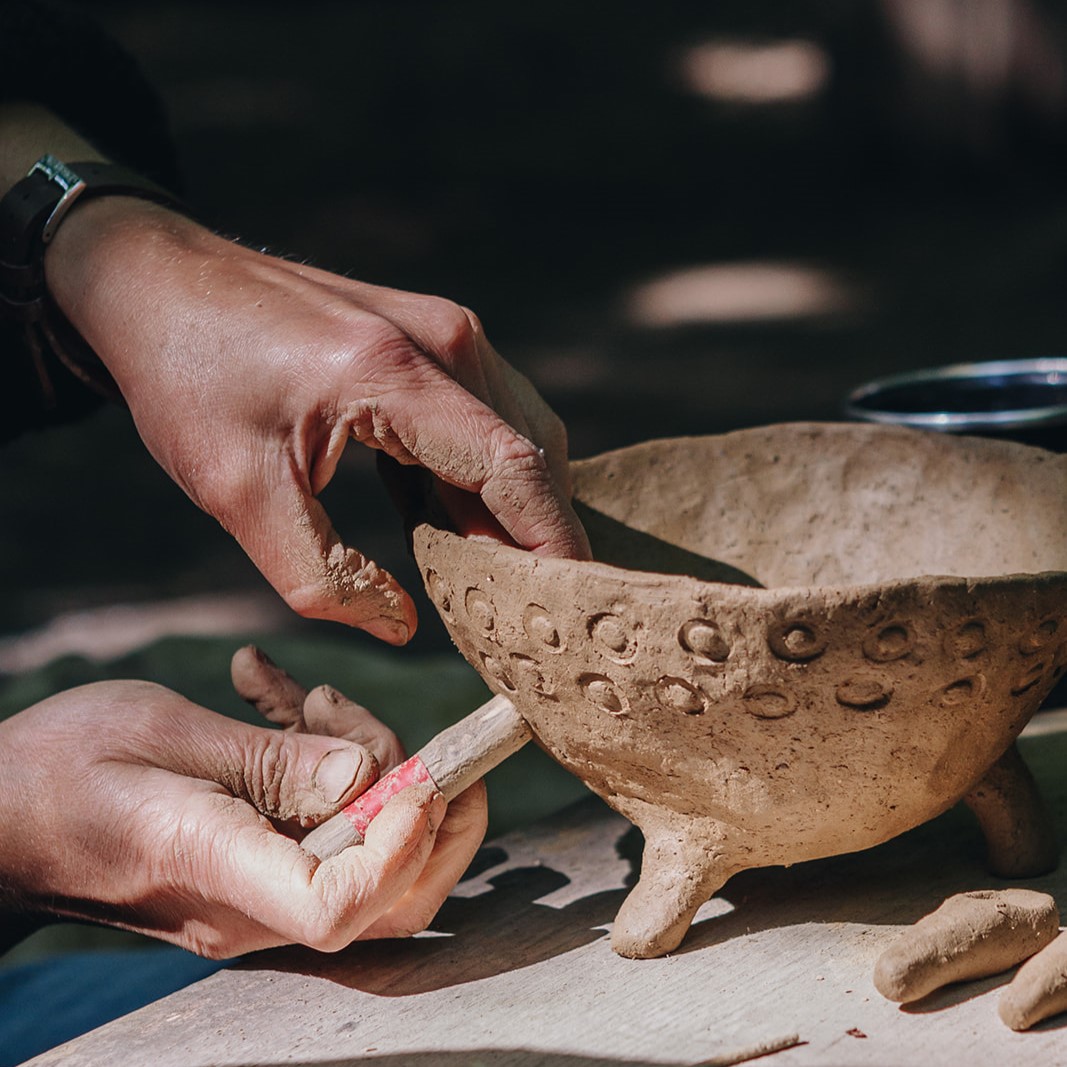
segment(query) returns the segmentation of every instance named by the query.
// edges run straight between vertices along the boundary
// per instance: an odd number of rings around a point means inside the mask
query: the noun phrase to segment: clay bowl
[[[643,831],[645,847],[640,880],[618,914],[612,945],[625,956],[658,956],[679,944],[697,908],[738,870],[861,850],[917,826],[965,797],[979,816],[998,873],[1028,876],[1055,865],[1056,847],[1013,741],[1067,665],[1067,458],[1010,442],[952,437],[878,425],[795,423],[718,436],[654,441],[573,464],[575,493],[598,563],[550,559],[424,525],[415,532],[415,553],[429,593],[461,651],[495,692],[511,697],[543,748]]]

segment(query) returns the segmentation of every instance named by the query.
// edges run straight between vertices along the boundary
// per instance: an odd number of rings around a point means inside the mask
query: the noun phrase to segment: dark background
[[[372,282],[444,295],[476,309],[500,353],[531,377],[568,425],[576,457],[661,435],[712,433],[769,421],[838,418],[846,391],[872,377],[941,363],[1062,353],[1067,228],[1064,5],[1025,0],[720,3],[506,4],[485,2],[126,3],[84,3],[135,55],[168,104],[192,206],[216,226],[248,240]],[[265,583],[215,523],[196,511],[144,453],[124,413],[111,409],[74,428],[27,437],[4,450],[0,526],[0,634],[17,635],[72,609],[250,592],[266,623],[310,635],[322,628],[280,613]],[[723,44],[809,49],[827,73],[819,91],[770,103],[708,97],[694,89],[694,63],[714,82]],[[325,499],[342,533],[416,586],[396,522],[378,487],[369,455],[353,448]],[[697,276],[681,319],[640,317],[639,287],[677,271],[785,263],[831,296],[782,310],[792,281],[749,274]],[[422,598],[417,652],[448,647],[443,632]],[[717,44],[701,67],[692,49]]]

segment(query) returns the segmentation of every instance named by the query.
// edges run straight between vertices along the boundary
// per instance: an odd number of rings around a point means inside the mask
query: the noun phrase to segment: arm
[[[491,533],[538,553],[583,557],[589,554],[584,532],[570,508],[564,429],[527,381],[497,356],[472,313],[448,301],[369,285],[243,248],[156,204],[110,196],[74,207],[45,254],[49,294],[114,377],[152,454],[193,500],[227,528],[292,607],[302,614],[357,625],[393,643],[404,643],[415,630],[415,611],[409,596],[390,575],[340,539],[316,497],[331,479],[350,437],[382,451],[401,463],[424,467],[436,477],[446,507],[461,532]],[[11,168],[70,134],[34,112],[8,110],[3,128],[11,144]]]

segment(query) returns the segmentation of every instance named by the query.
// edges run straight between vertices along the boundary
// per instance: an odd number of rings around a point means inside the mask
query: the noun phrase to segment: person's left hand
[[[256,727],[216,714],[161,686],[135,681],[101,682],[62,692],[0,723],[0,822],[0,908],[4,919],[35,915],[86,919],[148,934],[217,959],[293,942],[332,952],[356,939],[407,936],[425,928],[471,860],[485,832],[485,785],[479,782],[448,804],[434,789],[416,785],[394,796],[369,826],[364,843],[321,862],[297,844],[300,830],[324,821],[364,791],[377,777],[376,759],[387,764],[402,754],[394,736],[365,710],[323,688],[306,695],[293,681],[249,649],[235,656],[234,675],[242,693],[271,717],[289,724],[285,731]],[[301,727],[322,729],[330,737],[302,732]]]

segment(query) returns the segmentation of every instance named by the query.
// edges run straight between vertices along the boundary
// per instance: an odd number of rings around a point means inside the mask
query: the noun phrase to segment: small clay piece
[[[577,509],[587,523],[596,562],[553,559],[423,524],[414,531],[414,551],[428,590],[460,650],[494,692],[510,698],[543,748],[643,831],[645,848],[640,879],[613,926],[613,947],[626,956],[658,956],[676,947],[697,908],[737,870],[805,861],[871,847],[927,821],[965,797],[977,814],[998,873],[1015,877],[1038,874],[1056,861],[1056,850],[1036,789],[1012,743],[1067,667],[1067,457],[1013,443],[858,424],[791,424],[715,436],[653,441],[571,464]]]
[[[1022,889],[964,892],[947,899],[939,908],[913,925],[878,959],[874,973],[874,986],[887,999],[901,1003],[912,1002],[947,984],[997,974],[1034,955],[1057,937],[1060,917],[1054,899],[1045,893]]]
[[[1025,962],[1001,996],[997,1009],[1002,1021],[1013,1030],[1019,1031],[1028,1029],[1040,1021],[1067,1010],[1067,933],[1061,933],[1057,938],[1035,955]]]

